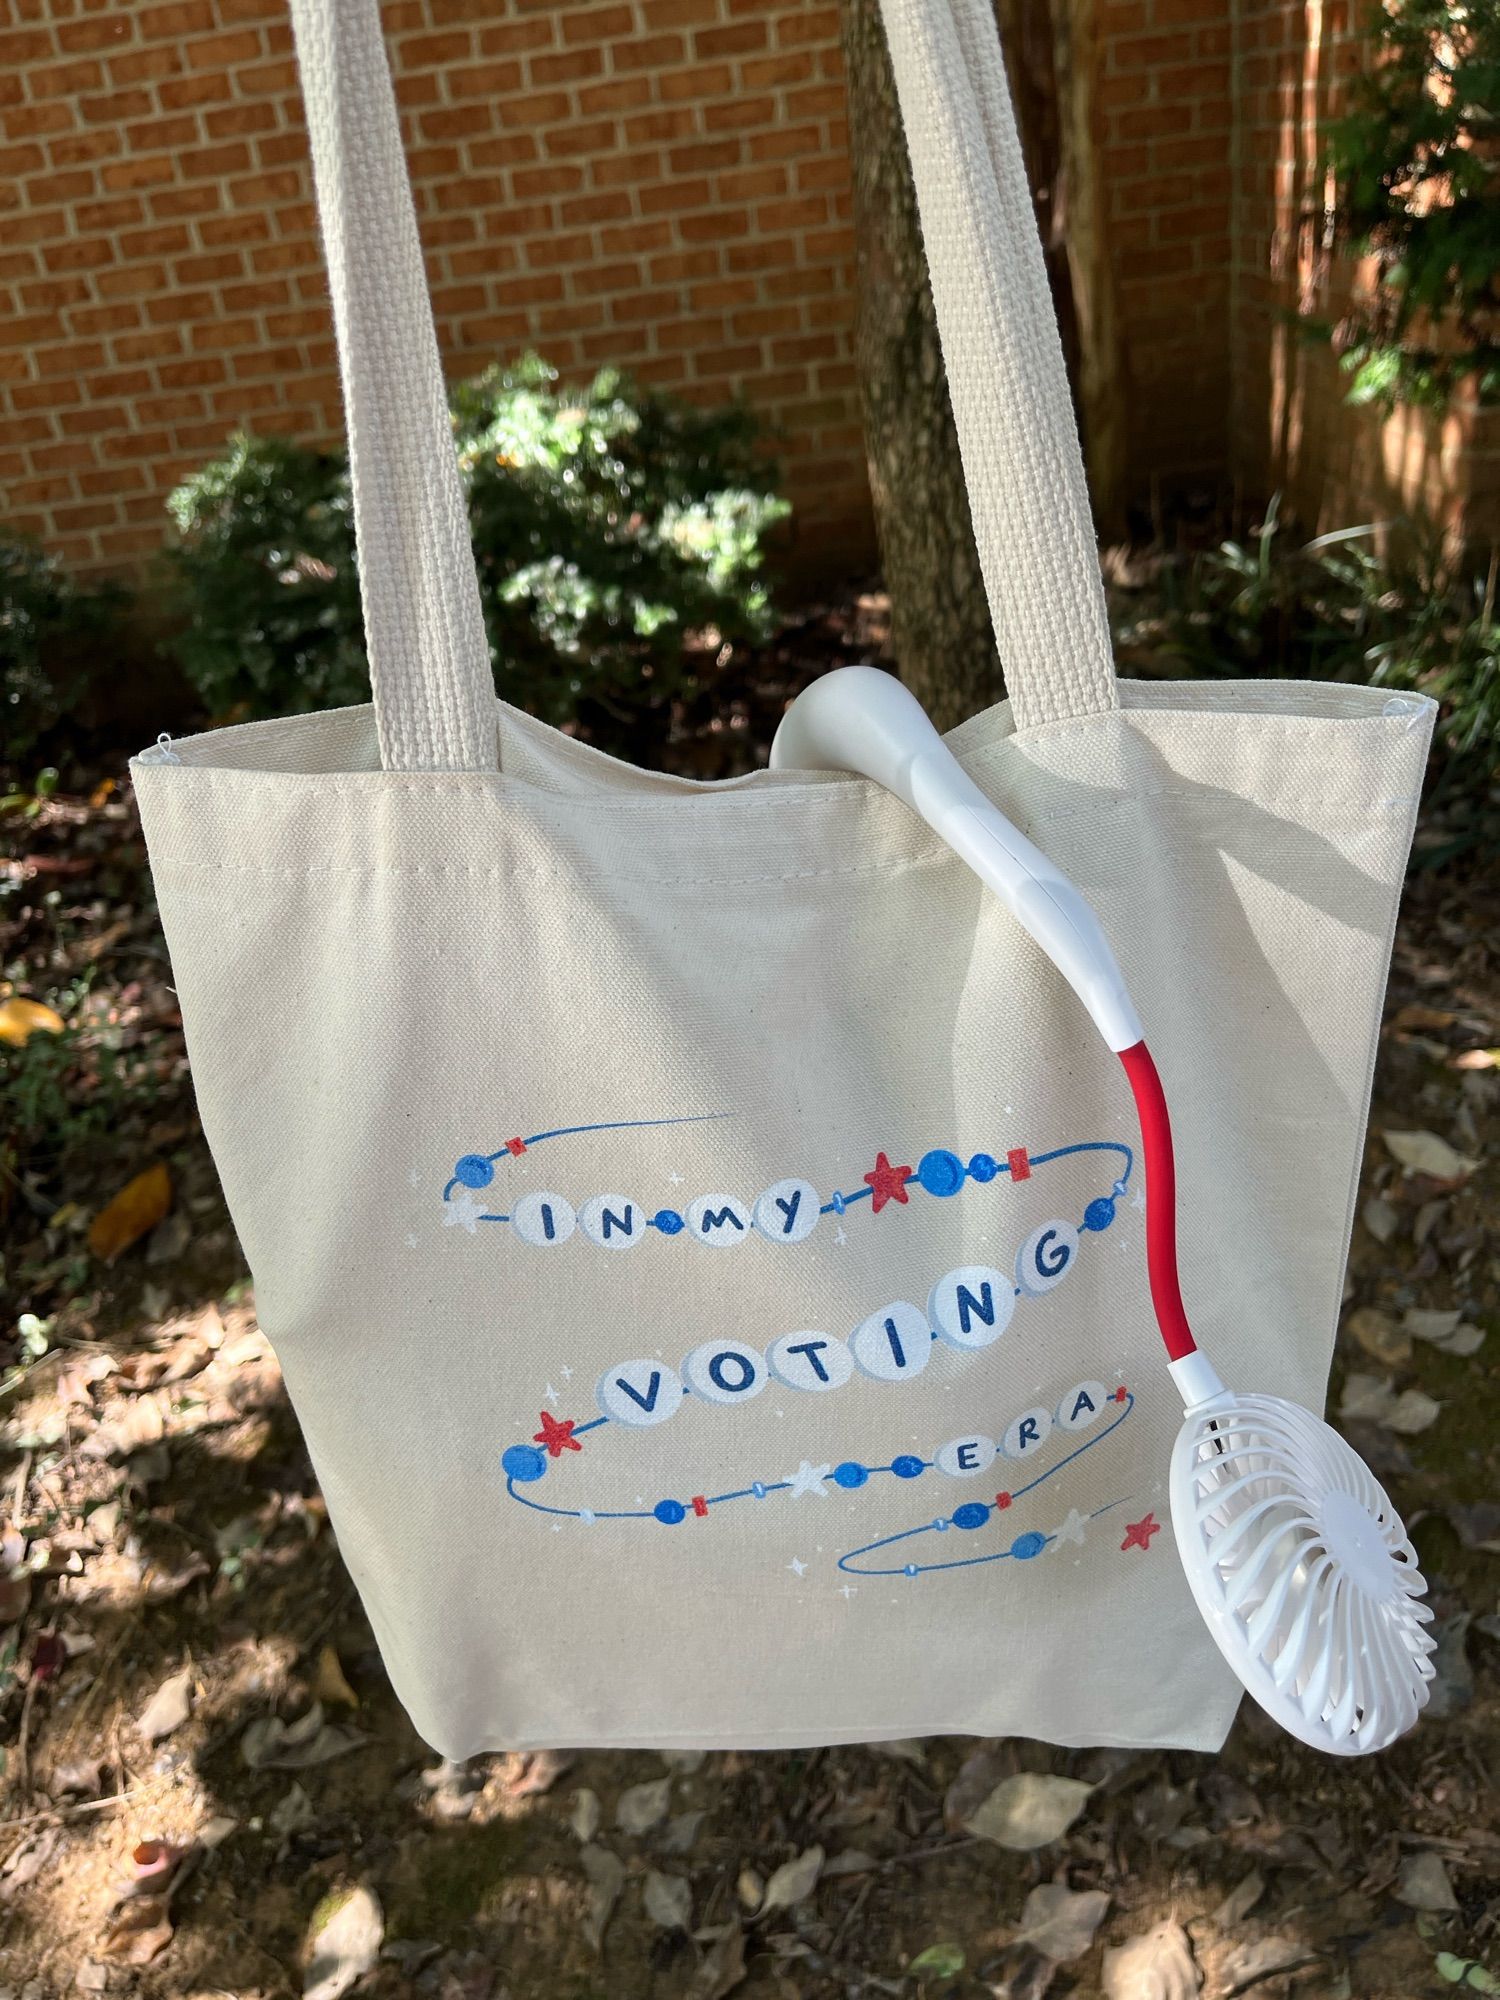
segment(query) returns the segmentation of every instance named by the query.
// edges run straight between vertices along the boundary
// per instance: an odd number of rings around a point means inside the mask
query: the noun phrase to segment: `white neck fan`
[[[1174,1157],[1164,1092],[1121,973],[1093,911],[1070,881],[993,805],[963,771],[914,697],[892,676],[866,666],[835,670],[809,686],[787,711],[770,752],[773,770],[842,770],[867,776],[896,794],[992,888],[1072,987],[1109,1047],[1119,1055],[1136,1101],[1143,1137],[1148,1275],[1155,1313],[1186,1414],[1171,1457],[1170,1503],[1178,1549],[1194,1597],[1222,1654],[1265,1711],[1303,1742],[1336,1755],[1363,1754],[1386,1747],[1413,1725],[1428,1696],[1435,1647],[1414,1549],[1387,1495],[1355,1452],[1325,1423],[1282,1397],[1228,1391],[1189,1331],[1177,1273]]]

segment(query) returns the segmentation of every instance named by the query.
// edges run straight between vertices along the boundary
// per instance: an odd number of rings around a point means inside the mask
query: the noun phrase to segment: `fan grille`
[[[1189,1414],[1174,1449],[1170,1492],[1174,1527],[1190,1585],[1220,1648],[1260,1704],[1301,1740],[1338,1755],[1379,1750],[1410,1729],[1428,1696],[1435,1643],[1426,1629],[1432,1619],[1414,1549],[1390,1500],[1361,1459],[1336,1432],[1306,1411],[1276,1396],[1229,1395]]]

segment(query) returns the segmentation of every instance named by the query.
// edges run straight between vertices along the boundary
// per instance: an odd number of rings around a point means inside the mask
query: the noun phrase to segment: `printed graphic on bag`
[[[1090,1379],[1069,1385],[1053,1402],[1020,1410],[996,1437],[977,1430],[879,1461],[802,1458],[795,1471],[750,1478],[721,1492],[635,1496],[636,1505],[615,1505],[607,1483],[623,1469],[609,1441],[667,1424],[688,1405],[743,1408],[773,1384],[814,1397],[841,1391],[858,1378],[888,1385],[915,1381],[941,1345],[976,1356],[1005,1336],[1019,1303],[1044,1298],[1071,1274],[1085,1237],[1103,1235],[1132,1186],[1133,1150],[1120,1140],[1081,1141],[1036,1154],[1019,1145],[1000,1155],[931,1149],[912,1168],[879,1152],[861,1187],[824,1198],[807,1178],[784,1177],[752,1199],[711,1191],[670,1209],[612,1192],[575,1200],[547,1189],[481,1202],[476,1193],[497,1185],[496,1169],[545,1143],[589,1133],[711,1122],[721,1112],[692,1118],[635,1120],[567,1127],[510,1139],[494,1152],[463,1154],[444,1189],[444,1223],[476,1235],[479,1223],[508,1224],[523,1246],[547,1249],[580,1237],[592,1246],[626,1250],[651,1232],[720,1249],[756,1236],[784,1245],[804,1242],[825,1218],[908,1206],[913,1191],[942,1199],[1007,1178],[1015,1186],[1055,1161],[1090,1154],[1112,1155],[1120,1170],[1107,1191],[1091,1198],[1077,1222],[1057,1216],[1030,1229],[1009,1268],[966,1263],[936,1278],[923,1307],[900,1299],[881,1304],[844,1337],[802,1328],[776,1336],[764,1349],[725,1336],[698,1343],[675,1368],[662,1359],[627,1358],[605,1369],[594,1386],[595,1416],[563,1418],[543,1408],[530,1442],[511,1444],[500,1456],[506,1491],[515,1503],[562,1524],[651,1523],[654,1532],[759,1503],[889,1491],[892,1481],[912,1486],[932,1471],[954,1480],[983,1479],[999,1461],[1020,1474],[987,1499],[971,1499],[836,1555],[837,1569],[853,1576],[916,1576],[1038,1558],[1085,1544],[1090,1525],[1127,1504],[1123,1494],[1059,1520],[1063,1488],[1052,1482],[1127,1424],[1136,1404],[1129,1386]],[[1129,1526],[1119,1550],[1147,1549],[1159,1525],[1151,1514]],[[785,1566],[800,1577],[809,1566],[795,1556]]]

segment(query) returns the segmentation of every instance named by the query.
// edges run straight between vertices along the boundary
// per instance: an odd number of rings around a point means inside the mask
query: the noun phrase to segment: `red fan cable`
[[[1119,1053],[1135,1099],[1142,1133],[1146,1208],[1147,1263],[1151,1294],[1162,1337],[1171,1360],[1180,1360],[1197,1351],[1181,1295],[1177,1258],[1175,1164],[1168,1109],[1158,1071],[1144,1040]]]

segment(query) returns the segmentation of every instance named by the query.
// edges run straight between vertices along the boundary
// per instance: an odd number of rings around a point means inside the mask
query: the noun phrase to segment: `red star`
[[[913,1170],[910,1166],[892,1167],[885,1152],[878,1153],[875,1169],[863,1177],[865,1182],[873,1191],[872,1212],[878,1215],[887,1202],[893,1200],[905,1206],[909,1200],[905,1184],[912,1176]]]
[[[513,1157],[518,1157],[527,1150],[525,1142],[518,1136],[506,1142],[505,1150]]]
[[[543,1445],[550,1457],[557,1458],[564,1449],[582,1452],[581,1443],[572,1435],[577,1419],[570,1419],[559,1422],[551,1417],[547,1411],[539,1412],[542,1430],[534,1436],[534,1442]]]
[[[1154,1511],[1148,1511],[1147,1515],[1139,1522],[1127,1525],[1125,1538],[1121,1545],[1122,1553],[1134,1547],[1149,1549],[1152,1536],[1161,1530],[1161,1524],[1155,1520]]]

